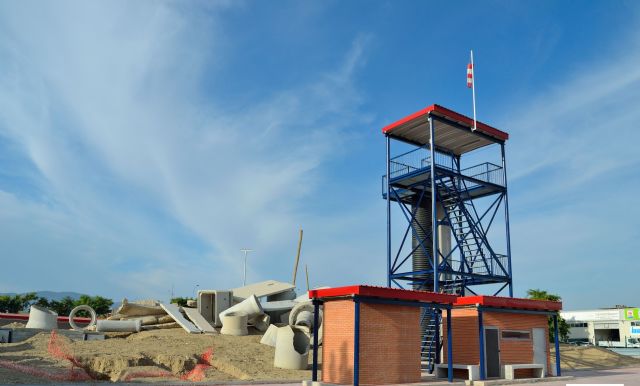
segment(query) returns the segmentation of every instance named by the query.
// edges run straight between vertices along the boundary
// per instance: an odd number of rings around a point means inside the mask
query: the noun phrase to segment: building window
[[[569,327],[576,327],[585,328],[587,327],[587,323],[579,322],[572,322],[568,323]]]
[[[531,337],[531,333],[528,331],[502,330],[502,339],[519,340],[529,340]]]

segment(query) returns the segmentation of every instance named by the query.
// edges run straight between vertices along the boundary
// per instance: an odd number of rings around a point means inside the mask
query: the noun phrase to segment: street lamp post
[[[244,248],[240,250],[240,251],[244,253],[244,267],[243,282],[243,286],[247,285],[246,284],[246,274],[247,260],[247,256],[248,252],[254,251],[251,249]]]

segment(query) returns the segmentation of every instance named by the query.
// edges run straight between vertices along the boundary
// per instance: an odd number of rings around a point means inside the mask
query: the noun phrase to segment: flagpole
[[[473,50],[470,51],[470,56],[472,71],[472,90],[473,112],[473,119],[474,123],[472,131],[473,130],[474,132],[477,128],[476,121],[476,108],[475,87],[475,70],[473,58]]]

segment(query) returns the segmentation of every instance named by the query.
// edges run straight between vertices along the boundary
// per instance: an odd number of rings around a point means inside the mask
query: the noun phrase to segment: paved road
[[[559,382],[548,382],[540,383],[541,386],[565,386],[568,384],[623,384],[626,386],[640,386],[640,367],[636,367],[632,368],[624,368],[605,370],[590,370],[570,372],[563,372],[563,375],[571,375],[576,377],[576,379]]]
[[[571,380],[536,383],[530,385],[551,386],[564,386],[574,384],[588,384],[595,385],[614,384],[628,386],[640,386],[640,367],[626,368],[604,370],[592,370],[569,372],[563,372],[563,375],[571,375],[577,377]],[[189,385],[193,386],[214,385],[221,385],[214,383],[184,383],[161,383],[159,384],[164,386],[173,385]],[[95,386],[103,383],[71,383],[63,385],[68,386]],[[299,386],[301,383],[292,383],[286,384],[282,383],[280,384],[272,384],[263,386]],[[127,383],[117,383],[116,385],[121,386],[128,385],[139,386],[140,383],[131,384]],[[261,386],[257,383],[251,383],[250,386]],[[444,386],[448,384],[447,382],[437,382]],[[241,383],[230,383],[236,386],[242,385]],[[37,386],[43,385],[33,385]]]

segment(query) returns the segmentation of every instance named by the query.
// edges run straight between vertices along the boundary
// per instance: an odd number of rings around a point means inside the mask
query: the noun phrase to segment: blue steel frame
[[[460,156],[443,152],[435,142],[435,128],[434,119],[463,130],[470,130],[465,127],[441,117],[429,115],[428,119],[430,135],[428,167],[410,173],[429,173],[429,180],[404,188],[394,186],[394,182],[405,177],[393,177],[391,166],[395,158],[391,158],[391,136],[386,134],[386,170],[383,196],[386,200],[387,222],[387,286],[405,287],[401,282],[408,282],[408,285],[421,284],[414,277],[423,274],[433,274],[433,290],[440,293],[444,284],[477,293],[468,287],[484,284],[504,284],[492,295],[498,295],[508,286],[509,297],[513,296],[512,268],[506,168],[505,142],[499,142],[501,154],[501,167],[494,164],[503,175],[504,186],[486,183],[493,191],[478,197],[497,195],[492,204],[480,215],[473,204],[474,197],[470,196],[467,180],[480,184],[484,181],[471,180],[460,171]],[[431,190],[432,232],[425,240],[420,240],[407,256],[402,257],[402,252],[410,231],[413,236],[420,230],[425,231],[420,224],[415,225],[415,208],[410,209],[401,195],[408,191],[418,196],[418,202],[422,201],[426,190]],[[445,255],[438,247],[438,225],[448,225],[453,230],[452,217],[462,217],[469,223],[469,230],[465,231],[460,238],[452,231],[452,249]],[[490,244],[488,234],[502,204],[504,212],[506,255],[497,255]],[[406,229],[394,258],[392,251],[392,244],[391,201],[396,201],[407,223]],[[418,247],[428,256],[430,268],[422,271],[407,271],[404,267]],[[462,215],[450,213],[444,205],[445,219],[439,221],[436,213],[438,205],[447,196],[454,196]],[[438,164],[436,156],[443,154],[451,158],[451,166],[444,169]],[[455,267],[450,261],[457,251],[460,255],[459,267]],[[434,253],[429,254],[425,246],[425,242],[430,242]],[[454,281],[444,279],[441,274],[456,277]],[[469,246],[469,238],[477,249],[473,251]],[[480,267],[481,273],[474,272],[475,267]],[[488,224],[482,224],[488,220]]]
[[[558,313],[554,311],[526,310],[501,308],[477,306],[478,316],[479,344],[479,352],[480,380],[486,380],[485,358],[483,313],[486,312],[512,313],[521,314],[547,315],[553,317],[554,325],[554,338],[557,376],[561,376],[560,351],[559,344]]]
[[[354,302],[354,341],[353,386],[359,386],[359,364],[360,360],[359,356],[360,342],[360,303],[385,304],[399,305],[417,307],[424,307],[428,305],[433,308],[445,309],[447,313],[447,346],[448,368],[448,381],[453,383],[453,363],[452,340],[451,317],[451,305],[446,305],[435,303],[412,302],[394,299],[384,299],[367,297],[355,295],[350,297]],[[324,301],[313,298],[314,312],[313,341],[313,346],[312,381],[317,382],[318,362],[317,352],[318,350],[318,321],[319,307]]]
[[[449,153],[435,143],[435,120],[468,132],[468,128],[442,117],[428,115],[429,137],[428,156],[417,165],[406,165],[408,174],[412,175],[429,173],[428,179],[403,188],[397,183],[407,176],[395,177],[391,167],[393,162],[421,148],[419,144],[417,149],[392,158],[391,153],[392,135],[386,134],[386,170],[383,196],[386,200],[387,222],[387,286],[404,287],[402,281],[409,285],[424,284],[416,276],[433,274],[433,291],[477,293],[469,287],[484,284],[502,284],[493,295],[499,295],[507,286],[509,297],[513,296],[510,232],[507,186],[505,143],[491,139],[500,145],[501,167],[496,164],[494,170],[503,175],[496,180],[504,184],[490,184],[489,172],[487,167],[485,182],[478,175],[466,176],[461,169],[461,156]],[[417,206],[422,202],[427,190],[431,191],[431,233],[427,234],[422,225],[415,221],[416,208],[410,209],[401,195],[409,191],[418,197]],[[488,240],[488,233],[502,204],[504,219],[506,246],[506,259],[495,253]],[[434,318],[432,338],[423,341],[422,350],[433,354],[427,359],[430,372],[440,359],[439,315],[426,315],[431,311],[425,310],[425,316]],[[407,223],[406,229],[393,259],[392,244],[391,201],[396,201]],[[480,216],[475,207],[467,181],[471,184],[489,186],[489,192],[477,197],[498,196]],[[407,270],[404,266],[419,247],[428,258],[429,268],[421,271]],[[453,237],[451,249],[446,255],[439,250],[438,229],[440,224],[449,225]],[[411,235],[428,234],[425,239],[418,242],[405,257],[401,255],[410,231]],[[439,202],[445,211],[445,218],[439,222],[437,212]],[[455,205],[448,210],[443,200],[455,197]],[[443,155],[451,161],[445,165],[437,161]],[[460,253],[460,262],[453,263],[453,253]],[[431,242],[431,255],[424,245]],[[463,231],[463,221],[467,221],[468,229]],[[430,165],[425,167],[423,163],[426,159]],[[488,137],[478,132],[474,133],[479,136]]]

